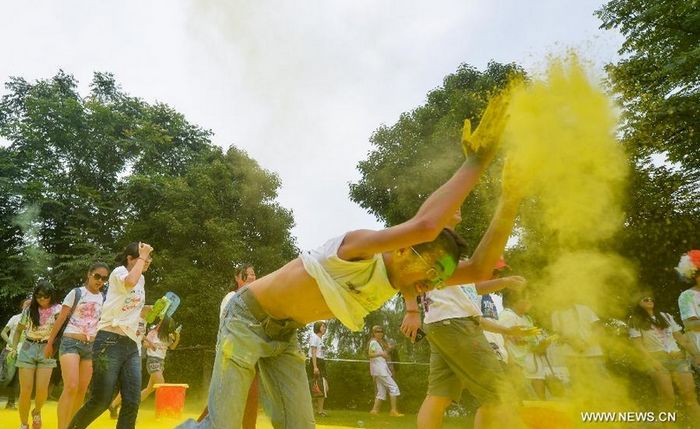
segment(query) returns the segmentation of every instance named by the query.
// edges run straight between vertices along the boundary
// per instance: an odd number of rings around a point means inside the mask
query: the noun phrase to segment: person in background
[[[328,392],[328,386],[326,374],[325,353],[325,347],[323,343],[322,338],[328,328],[324,321],[316,321],[313,326],[313,332],[309,336],[309,358],[312,390],[311,393],[315,403],[316,413],[322,417],[329,417],[324,408],[324,402]],[[313,386],[318,386],[319,391],[314,391]]]
[[[602,382],[610,377],[605,361],[603,349],[600,344],[600,339],[604,332],[600,319],[594,311],[586,305],[578,303],[572,303],[558,310],[552,312],[551,319],[553,332],[559,336],[559,344],[558,353],[562,357],[568,370],[571,386],[574,391],[594,391],[599,388]],[[591,398],[595,402],[600,398]]]
[[[536,399],[545,400],[546,381],[547,371],[551,371],[544,356],[553,338],[540,335],[527,337],[505,336],[507,350],[509,358],[508,363],[511,373],[512,380],[516,386],[520,383],[521,396],[532,397],[529,393],[531,388]],[[532,307],[528,292],[519,292],[507,289],[504,293],[504,309],[499,316],[499,323],[506,327],[536,328],[533,322],[528,314]],[[523,378],[529,381],[529,385],[522,385]]]
[[[675,409],[674,383],[689,415],[695,427],[700,427],[700,406],[697,401],[694,379],[687,359],[679,347],[679,343],[686,351],[691,347],[688,339],[682,335],[682,330],[670,314],[662,312],[655,308],[654,297],[650,294],[645,294],[639,300],[633,310],[630,319],[629,335],[636,348],[641,352],[659,396],[659,411],[667,411]]]
[[[692,357],[692,361],[696,371],[700,373],[700,250],[692,250],[681,256],[678,266],[675,269],[678,274],[680,279],[685,283],[692,286],[681,293],[678,299],[678,304],[680,312],[680,316],[686,331],[686,335],[689,340],[689,347],[688,351]]]
[[[370,360],[370,373],[376,385],[376,395],[374,405],[369,414],[378,414],[380,410],[381,404],[385,399],[388,391],[390,403],[390,416],[404,416],[397,410],[397,397],[401,394],[398,386],[392,377],[388,362],[390,358],[390,352],[387,344],[384,338],[384,329],[380,326],[376,325],[372,327],[372,337],[368,346],[368,352]]]
[[[259,404],[259,375],[256,367],[255,375],[248,390],[243,416],[242,425],[242,429],[255,429],[257,421],[257,416]],[[220,306],[220,320],[224,320],[224,314],[227,306],[236,293],[243,287],[250,284],[256,280],[256,274],[253,266],[248,264],[237,270],[231,290],[224,296]],[[209,414],[208,407],[205,408],[197,420],[199,422],[203,421]]]
[[[96,363],[90,387],[90,393],[86,402],[78,411],[68,425],[69,429],[85,429],[110,406],[113,394],[118,384],[122,399],[122,403],[116,427],[118,429],[134,429],[140,404],[141,368],[137,334],[141,317],[148,307],[144,307],[145,301],[145,280],[143,273],[147,271],[152,261],[151,254],[153,248],[148,244],[140,242],[131,242],[116,258],[118,265],[110,274],[109,287],[102,311],[93,348],[93,358]]]
[[[65,324],[65,328],[60,342],[59,355],[63,384],[63,390],[58,402],[57,413],[58,429],[65,429],[73,416],[82,405],[92,376],[92,346],[96,335],[103,302],[103,298],[100,291],[109,277],[109,268],[105,263],[97,262],[89,267],[84,286],[71,290],[63,300],[62,307],[56,323],[51,331],[44,353],[45,358],[51,358],[54,354],[54,342],[61,328]]]
[[[147,362],[147,370],[150,375],[148,385],[141,393],[141,402],[145,399],[155,390],[154,385],[164,383],[165,381],[163,373],[164,372],[167,350],[174,350],[178,345],[180,341],[180,331],[181,327],[176,325],[173,319],[166,317],[155,327],[149,331],[144,340],[144,347],[146,348]]]
[[[20,313],[12,316],[8,321],[0,333],[0,337],[4,340],[6,344],[4,349],[0,355],[0,365],[12,365],[12,367],[5,370],[13,372],[12,378],[7,383],[7,398],[6,409],[16,409],[15,401],[19,384],[19,376],[16,370],[14,359],[9,362],[5,359],[12,351],[13,338],[22,316],[22,312],[30,305],[32,299],[24,299],[20,306]],[[21,348],[24,337],[21,337],[17,347]]]
[[[516,213],[523,196],[521,183],[511,162],[506,162],[502,184],[503,189],[493,219],[471,258],[464,261],[459,260],[466,250],[464,241],[452,231],[444,228],[449,218],[462,204],[495,154],[506,121],[507,97],[497,93],[491,100],[475,133],[466,124],[462,139],[468,158],[452,177],[426,199],[413,217],[401,224],[377,231],[364,229],[345,232],[337,236],[245,287],[230,300],[219,328],[214,368],[208,401],[210,413],[201,423],[190,419],[181,424],[178,429],[237,427],[241,424],[245,400],[245,393],[258,365],[266,400],[266,410],[275,428],[314,429],[315,422],[304,359],[299,359],[298,329],[316,321],[336,318],[351,330],[360,331],[365,325],[364,318],[400,292],[412,299],[418,294],[432,289],[484,280],[488,277],[511,232]]]
[[[44,351],[51,331],[61,308],[56,300],[54,287],[46,280],[39,280],[33,292],[30,305],[23,311],[21,319],[13,336],[12,351],[16,353],[20,337],[24,332],[25,338],[21,348],[18,353],[16,364],[19,372],[20,386],[19,411],[21,423],[20,429],[27,429],[32,395],[36,385],[34,410],[32,410],[32,429],[41,429],[42,425],[41,410],[48,396],[48,387],[52,372],[56,365],[56,361],[53,357],[45,358]]]

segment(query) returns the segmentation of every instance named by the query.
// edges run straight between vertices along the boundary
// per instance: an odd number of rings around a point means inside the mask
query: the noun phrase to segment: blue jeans
[[[117,383],[119,383],[122,402],[116,429],[134,429],[140,403],[141,363],[136,343],[128,337],[109,332],[99,331],[93,345],[93,374],[90,387],[90,395],[86,402],[76,414],[68,426],[69,429],[85,429],[110,406]]]
[[[248,391],[256,371],[254,366],[258,363],[265,412],[270,416],[274,428],[301,429],[315,428],[312,404],[305,369],[305,357],[299,348],[294,323],[290,321],[278,321],[265,316],[252,295],[246,288],[231,299],[225,310],[219,329],[216,355],[208,399],[209,415],[199,423],[191,419],[180,425],[177,429],[229,429],[241,427]]]

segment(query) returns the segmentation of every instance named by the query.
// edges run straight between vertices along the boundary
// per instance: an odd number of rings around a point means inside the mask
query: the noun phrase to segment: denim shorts
[[[16,364],[16,368],[54,368],[57,366],[55,358],[44,358],[44,350],[46,346],[45,342],[41,343],[35,342],[25,339],[19,352]]]
[[[92,360],[93,353],[92,350],[93,342],[89,341],[83,341],[68,337],[64,336],[61,340],[59,351],[59,356],[66,354],[78,354],[81,360]]]
[[[688,360],[682,352],[678,352],[670,353],[661,351],[663,352],[652,352],[651,354],[655,359],[661,363],[666,371],[670,372],[685,373],[691,373],[690,364]]]
[[[149,375],[158,372],[164,372],[164,359],[156,357],[148,356],[146,361],[146,365],[147,371]]]

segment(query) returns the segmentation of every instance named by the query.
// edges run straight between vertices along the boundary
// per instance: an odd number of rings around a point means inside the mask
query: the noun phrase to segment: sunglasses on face
[[[99,281],[106,282],[109,280],[109,276],[105,276],[101,275],[98,273],[93,273],[92,277],[93,277],[94,280]]]
[[[654,298],[650,297],[646,297],[642,299],[642,302],[654,302]]]
[[[427,278],[428,278],[427,282],[437,289],[441,289],[445,287],[445,283],[437,269],[426,261],[424,257],[417,251],[412,247],[411,249],[418,258],[425,264],[427,268],[426,273]]]
[[[35,298],[40,299],[50,299],[50,295],[39,294],[35,296],[37,297]]]
[[[385,332],[381,331],[374,331],[374,333],[382,333],[382,334]]]

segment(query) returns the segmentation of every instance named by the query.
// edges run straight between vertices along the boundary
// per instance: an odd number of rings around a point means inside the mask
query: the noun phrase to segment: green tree
[[[292,213],[275,202],[280,184],[278,176],[266,171],[243,152],[233,147],[225,153],[211,143],[211,132],[188,122],[182,115],[163,103],[151,104],[123,92],[109,73],[95,73],[88,96],[79,95],[75,78],[61,71],[54,78],[32,82],[13,77],[6,85],[6,92],[0,100],[0,136],[10,144],[0,149],[0,239],[3,245],[0,262],[0,297],[9,298],[7,307],[0,307],[0,319],[8,319],[20,297],[31,290],[34,278],[47,275],[63,293],[81,281],[88,263],[98,259],[113,264],[113,257],[126,243],[137,240],[150,242],[156,249],[152,268],[146,275],[148,302],[152,302],[171,289],[184,299],[176,318],[184,324],[183,345],[200,345],[213,349],[218,325],[219,303],[231,285],[236,264],[250,262],[263,274],[293,258],[298,251],[290,232],[293,222]],[[184,370],[194,366],[174,354],[172,363]],[[199,373],[184,379],[195,384],[202,378]]]
[[[696,0],[681,2],[669,0],[612,0],[596,12],[604,29],[618,29],[626,38],[619,52],[623,59],[607,67],[613,90],[620,95],[624,107],[623,142],[631,155],[633,171],[630,183],[625,228],[620,237],[619,250],[637,264],[642,285],[656,290],[663,308],[675,311],[677,294],[686,287],[678,282],[673,271],[681,253],[700,246],[700,231],[697,221],[700,216],[700,208],[697,203],[700,193],[700,135],[698,127],[700,122],[700,3]],[[652,156],[670,161],[653,164]]]
[[[395,225],[411,218],[426,198],[451,176],[464,159],[460,144],[461,129],[465,118],[470,119],[474,129],[478,124],[478,119],[489,98],[496,90],[505,86],[511,77],[525,74],[516,64],[502,64],[491,62],[483,72],[463,63],[456,72],[445,77],[442,86],[429,92],[425,104],[407,113],[402,114],[397,122],[391,126],[382,125],[373,134],[370,140],[373,147],[367,158],[359,163],[358,168],[362,176],[358,182],[350,184],[350,197],[362,207],[367,209],[388,226]],[[485,176],[480,187],[475,190],[462,208],[463,216],[466,221],[459,226],[459,231],[474,247],[485,230],[489,219],[488,211],[494,207],[494,181]]]
[[[231,289],[237,265],[243,262],[252,263],[260,275],[274,270],[294,257],[298,251],[289,232],[294,223],[291,212],[279,206],[275,201],[280,183],[278,177],[263,170],[243,152],[232,147],[225,155],[218,149],[211,149],[205,158],[195,164],[182,176],[154,176],[132,175],[125,190],[128,211],[132,213],[125,226],[124,243],[137,238],[155,246],[154,261],[149,276],[148,296],[153,300],[170,290],[179,294],[184,299],[176,318],[197,323],[187,323],[185,344],[211,345],[215,344],[221,298]]]
[[[619,30],[626,38],[619,52],[624,58],[617,63],[609,65],[607,69],[616,92],[621,94],[626,114],[625,141],[634,151],[635,155],[642,156],[657,152],[666,152],[672,162],[680,163],[689,173],[692,169],[697,181],[700,167],[700,22],[700,1],[648,0],[614,0],[609,2],[595,14],[602,20],[602,28]]]

